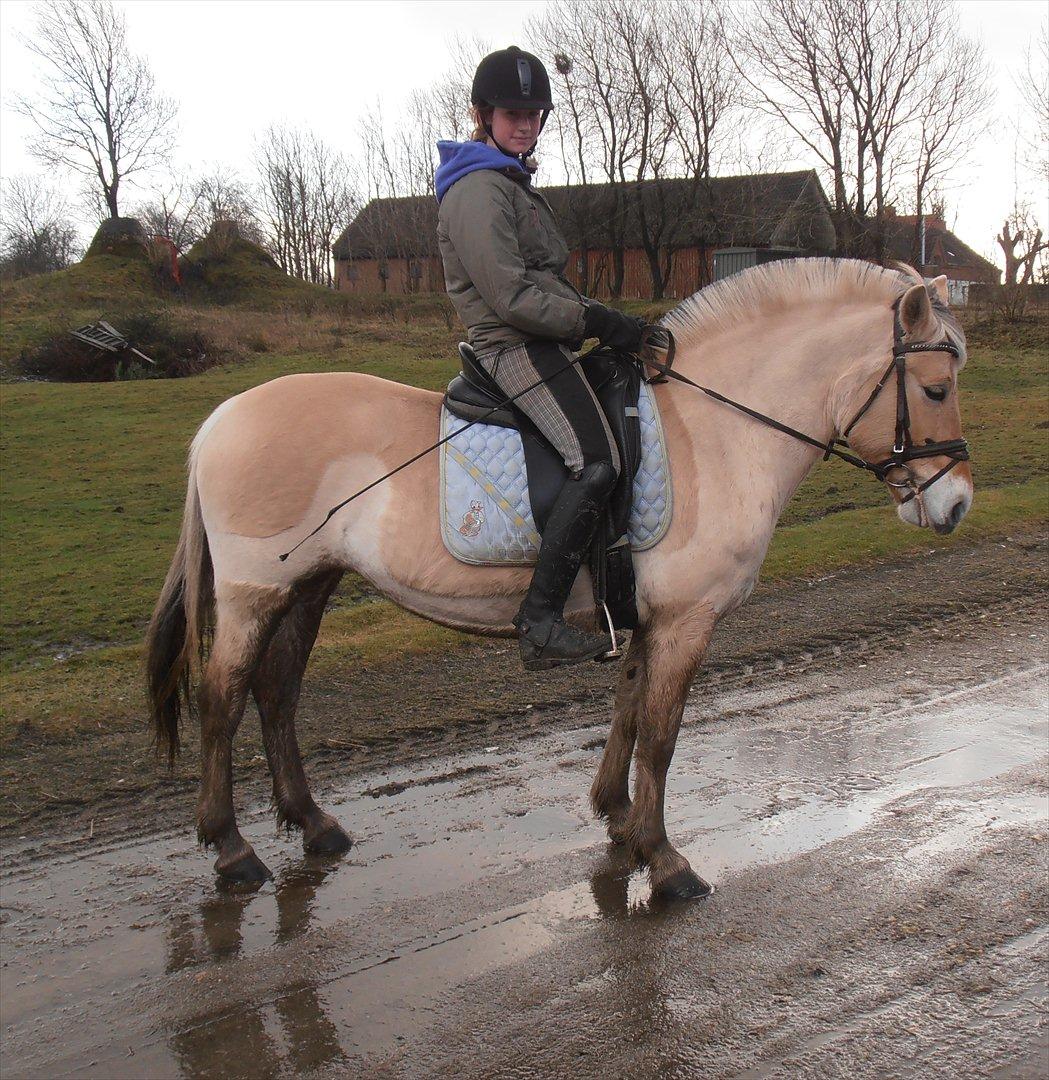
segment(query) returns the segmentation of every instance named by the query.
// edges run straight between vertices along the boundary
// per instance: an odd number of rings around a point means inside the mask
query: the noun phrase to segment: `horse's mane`
[[[756,313],[771,308],[786,308],[810,300],[844,301],[863,297],[867,299],[880,298],[890,303],[909,285],[923,281],[916,271],[888,269],[860,260],[821,258],[806,258],[777,261],[750,268],[699,290],[663,316],[661,323],[670,327],[679,345],[686,345],[726,326],[754,319]]]

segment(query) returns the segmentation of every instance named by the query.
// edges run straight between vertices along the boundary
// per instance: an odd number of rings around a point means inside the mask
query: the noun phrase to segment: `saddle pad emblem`
[[[474,539],[479,536],[486,520],[483,504],[476,500],[471,502],[469,510],[464,514],[458,531],[461,535],[470,539]]]
[[[440,450],[440,512],[442,537],[449,552],[460,561],[476,565],[532,565],[536,561],[541,540],[536,529],[529,502],[524,451],[519,433],[514,429],[480,423],[453,434],[467,423],[442,407],[440,436],[453,436]],[[632,549],[639,552],[655,545],[664,536],[673,514],[669,467],[661,423],[651,389],[643,383],[638,404],[641,438],[641,460],[634,482],[634,497],[627,534]]]

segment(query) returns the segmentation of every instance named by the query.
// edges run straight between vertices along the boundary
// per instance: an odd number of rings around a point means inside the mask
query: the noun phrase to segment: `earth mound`
[[[291,278],[281,269],[271,255],[260,246],[242,235],[236,223],[231,221],[216,221],[204,238],[193,245],[180,261],[183,282],[188,291],[206,297],[208,301],[225,304],[260,299],[272,299],[276,294],[312,288],[304,283]]]
[[[105,255],[136,259],[147,261],[150,257],[150,241],[140,221],[134,217],[107,219],[101,223],[84,257],[86,259]]]

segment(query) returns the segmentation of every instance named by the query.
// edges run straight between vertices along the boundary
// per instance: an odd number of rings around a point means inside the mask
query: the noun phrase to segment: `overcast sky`
[[[232,165],[250,176],[253,138],[275,120],[308,126],[341,150],[354,154],[356,123],[365,105],[379,97],[389,120],[412,89],[425,87],[447,71],[454,36],[479,35],[500,47],[514,43],[529,47],[521,28],[544,0],[231,0],[123,0],[132,50],[147,55],[160,89],[178,101],[180,138],[175,161],[197,170],[218,163]],[[948,189],[949,225],[977,251],[1002,265],[994,237],[1013,202],[1016,179],[1014,126],[1022,107],[1012,76],[1047,15],[1045,0],[956,0],[960,29],[982,40],[993,74],[996,95],[994,124]],[[31,91],[35,84],[34,59],[18,38],[32,31],[34,5],[28,0],[1,0],[0,15],[0,175],[41,172],[24,148],[29,123],[11,111],[12,94]],[[1049,224],[1049,195],[1020,170],[1021,195],[1031,201],[1043,224]],[[782,163],[784,168],[810,167],[813,161],[801,158]],[[129,206],[140,193],[121,193]]]

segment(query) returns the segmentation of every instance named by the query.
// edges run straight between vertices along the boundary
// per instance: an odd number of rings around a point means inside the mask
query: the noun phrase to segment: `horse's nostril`
[[[967,504],[964,497],[958,500],[953,506],[949,514],[949,521],[952,527],[956,526],[964,515]]]

